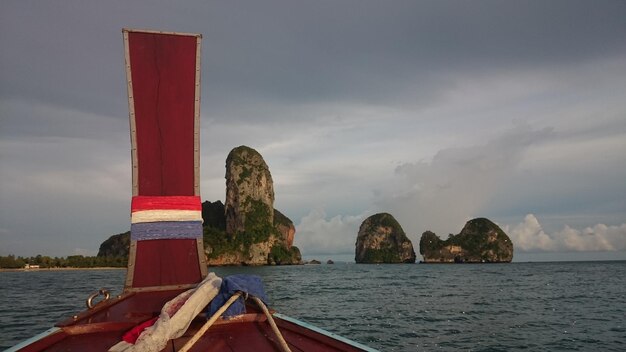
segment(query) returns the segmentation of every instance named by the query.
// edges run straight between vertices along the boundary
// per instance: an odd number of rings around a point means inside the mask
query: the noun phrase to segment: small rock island
[[[392,215],[387,213],[379,213],[369,217],[361,224],[357,238],[355,259],[356,263],[414,263],[416,259],[416,255],[411,242],[408,238],[400,225]]]
[[[467,222],[459,234],[450,236],[446,241],[442,240],[434,233],[430,231],[423,232],[420,242],[420,253],[423,257],[423,263],[496,263],[511,262],[513,255],[513,243],[503,230],[496,224],[485,218],[476,218]]]
[[[273,208],[274,198],[273,180],[269,168],[260,153],[252,148],[245,146],[240,146],[233,149],[229,154],[226,160],[226,199],[222,210],[218,204],[215,218],[224,213],[225,218],[224,222],[225,228],[205,227],[204,238],[205,250],[209,265],[250,265],[301,264],[301,255],[299,249],[292,245],[295,233],[295,228],[291,220]]]

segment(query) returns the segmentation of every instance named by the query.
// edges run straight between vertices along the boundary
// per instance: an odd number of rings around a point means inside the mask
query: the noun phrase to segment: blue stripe
[[[191,239],[202,238],[202,221],[172,221],[170,222],[157,222],[135,223],[131,224],[131,240],[141,241],[142,240],[169,239]]]

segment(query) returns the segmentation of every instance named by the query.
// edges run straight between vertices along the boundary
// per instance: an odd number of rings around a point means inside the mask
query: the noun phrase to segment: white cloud
[[[508,233],[514,243],[515,249],[528,252],[537,251],[576,251],[580,252],[585,251],[626,251],[626,223],[616,226],[608,226],[604,224],[599,224],[579,230],[565,225],[562,230],[550,233],[546,233],[537,219],[534,214],[527,214],[523,222],[509,229],[509,226],[504,226],[503,230]]]
[[[505,226],[503,229],[511,238],[512,242],[514,243],[515,249],[519,249],[525,251],[536,249],[551,250],[554,244],[552,238],[545,233],[537,219],[534,215],[528,213],[522,223],[518,224],[509,231],[509,227]]]
[[[338,254],[354,252],[355,245],[359,227],[366,215],[362,214],[353,216],[336,216],[328,219],[324,210],[312,210],[310,213],[303,217],[300,222],[296,227],[295,245],[299,247],[304,255],[311,254]]]
[[[421,233],[426,230],[431,230],[437,233],[446,233],[459,230],[467,219],[479,216],[493,196],[506,186],[506,181],[513,175],[525,152],[529,146],[548,140],[553,134],[550,129],[534,130],[529,125],[520,124],[512,129],[488,142],[463,148],[450,148],[439,151],[431,161],[422,161],[402,164],[396,168],[396,178],[388,190],[383,190],[378,201],[379,208],[392,214],[401,222],[408,233]]]

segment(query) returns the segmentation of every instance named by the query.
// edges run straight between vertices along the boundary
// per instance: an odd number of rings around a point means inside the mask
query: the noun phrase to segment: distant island
[[[378,213],[367,218],[360,226],[356,241],[355,258],[356,263],[415,263],[416,256],[411,242],[398,222],[390,213]]]
[[[448,240],[442,240],[433,232],[427,231],[422,234],[419,251],[423,258],[422,263],[507,263],[512,261],[513,255],[513,243],[506,233],[498,226],[487,218],[476,218],[467,222],[459,234],[455,235],[450,234]],[[416,259],[412,244],[395,218],[390,213],[378,213],[367,218],[360,226],[355,247],[355,263],[414,263]]]
[[[451,234],[447,240],[442,240],[434,233],[430,231],[423,232],[420,242],[420,253],[423,257],[423,263],[500,263],[511,262],[513,257],[513,243],[505,232],[498,226],[487,218],[476,218],[467,222],[459,234],[455,235]]]
[[[73,255],[65,257],[52,257],[40,254],[35,256],[28,257],[16,256],[11,254],[6,256],[0,256],[0,269],[22,269],[26,270],[49,269],[82,268],[125,268],[127,265],[127,257],[119,256],[102,257],[96,256]]]

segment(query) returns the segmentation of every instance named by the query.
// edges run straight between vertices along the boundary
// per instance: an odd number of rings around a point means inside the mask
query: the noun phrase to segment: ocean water
[[[243,267],[213,268],[221,276],[239,273],[257,274],[262,277],[273,308],[282,313],[313,324],[383,351],[626,351],[626,261],[610,262],[574,262],[467,265],[368,265],[346,264],[269,267]],[[100,287],[109,288],[114,294],[121,293],[125,271],[120,270],[0,272],[0,349],[4,349],[50,327],[56,322],[84,308],[84,298]]]

